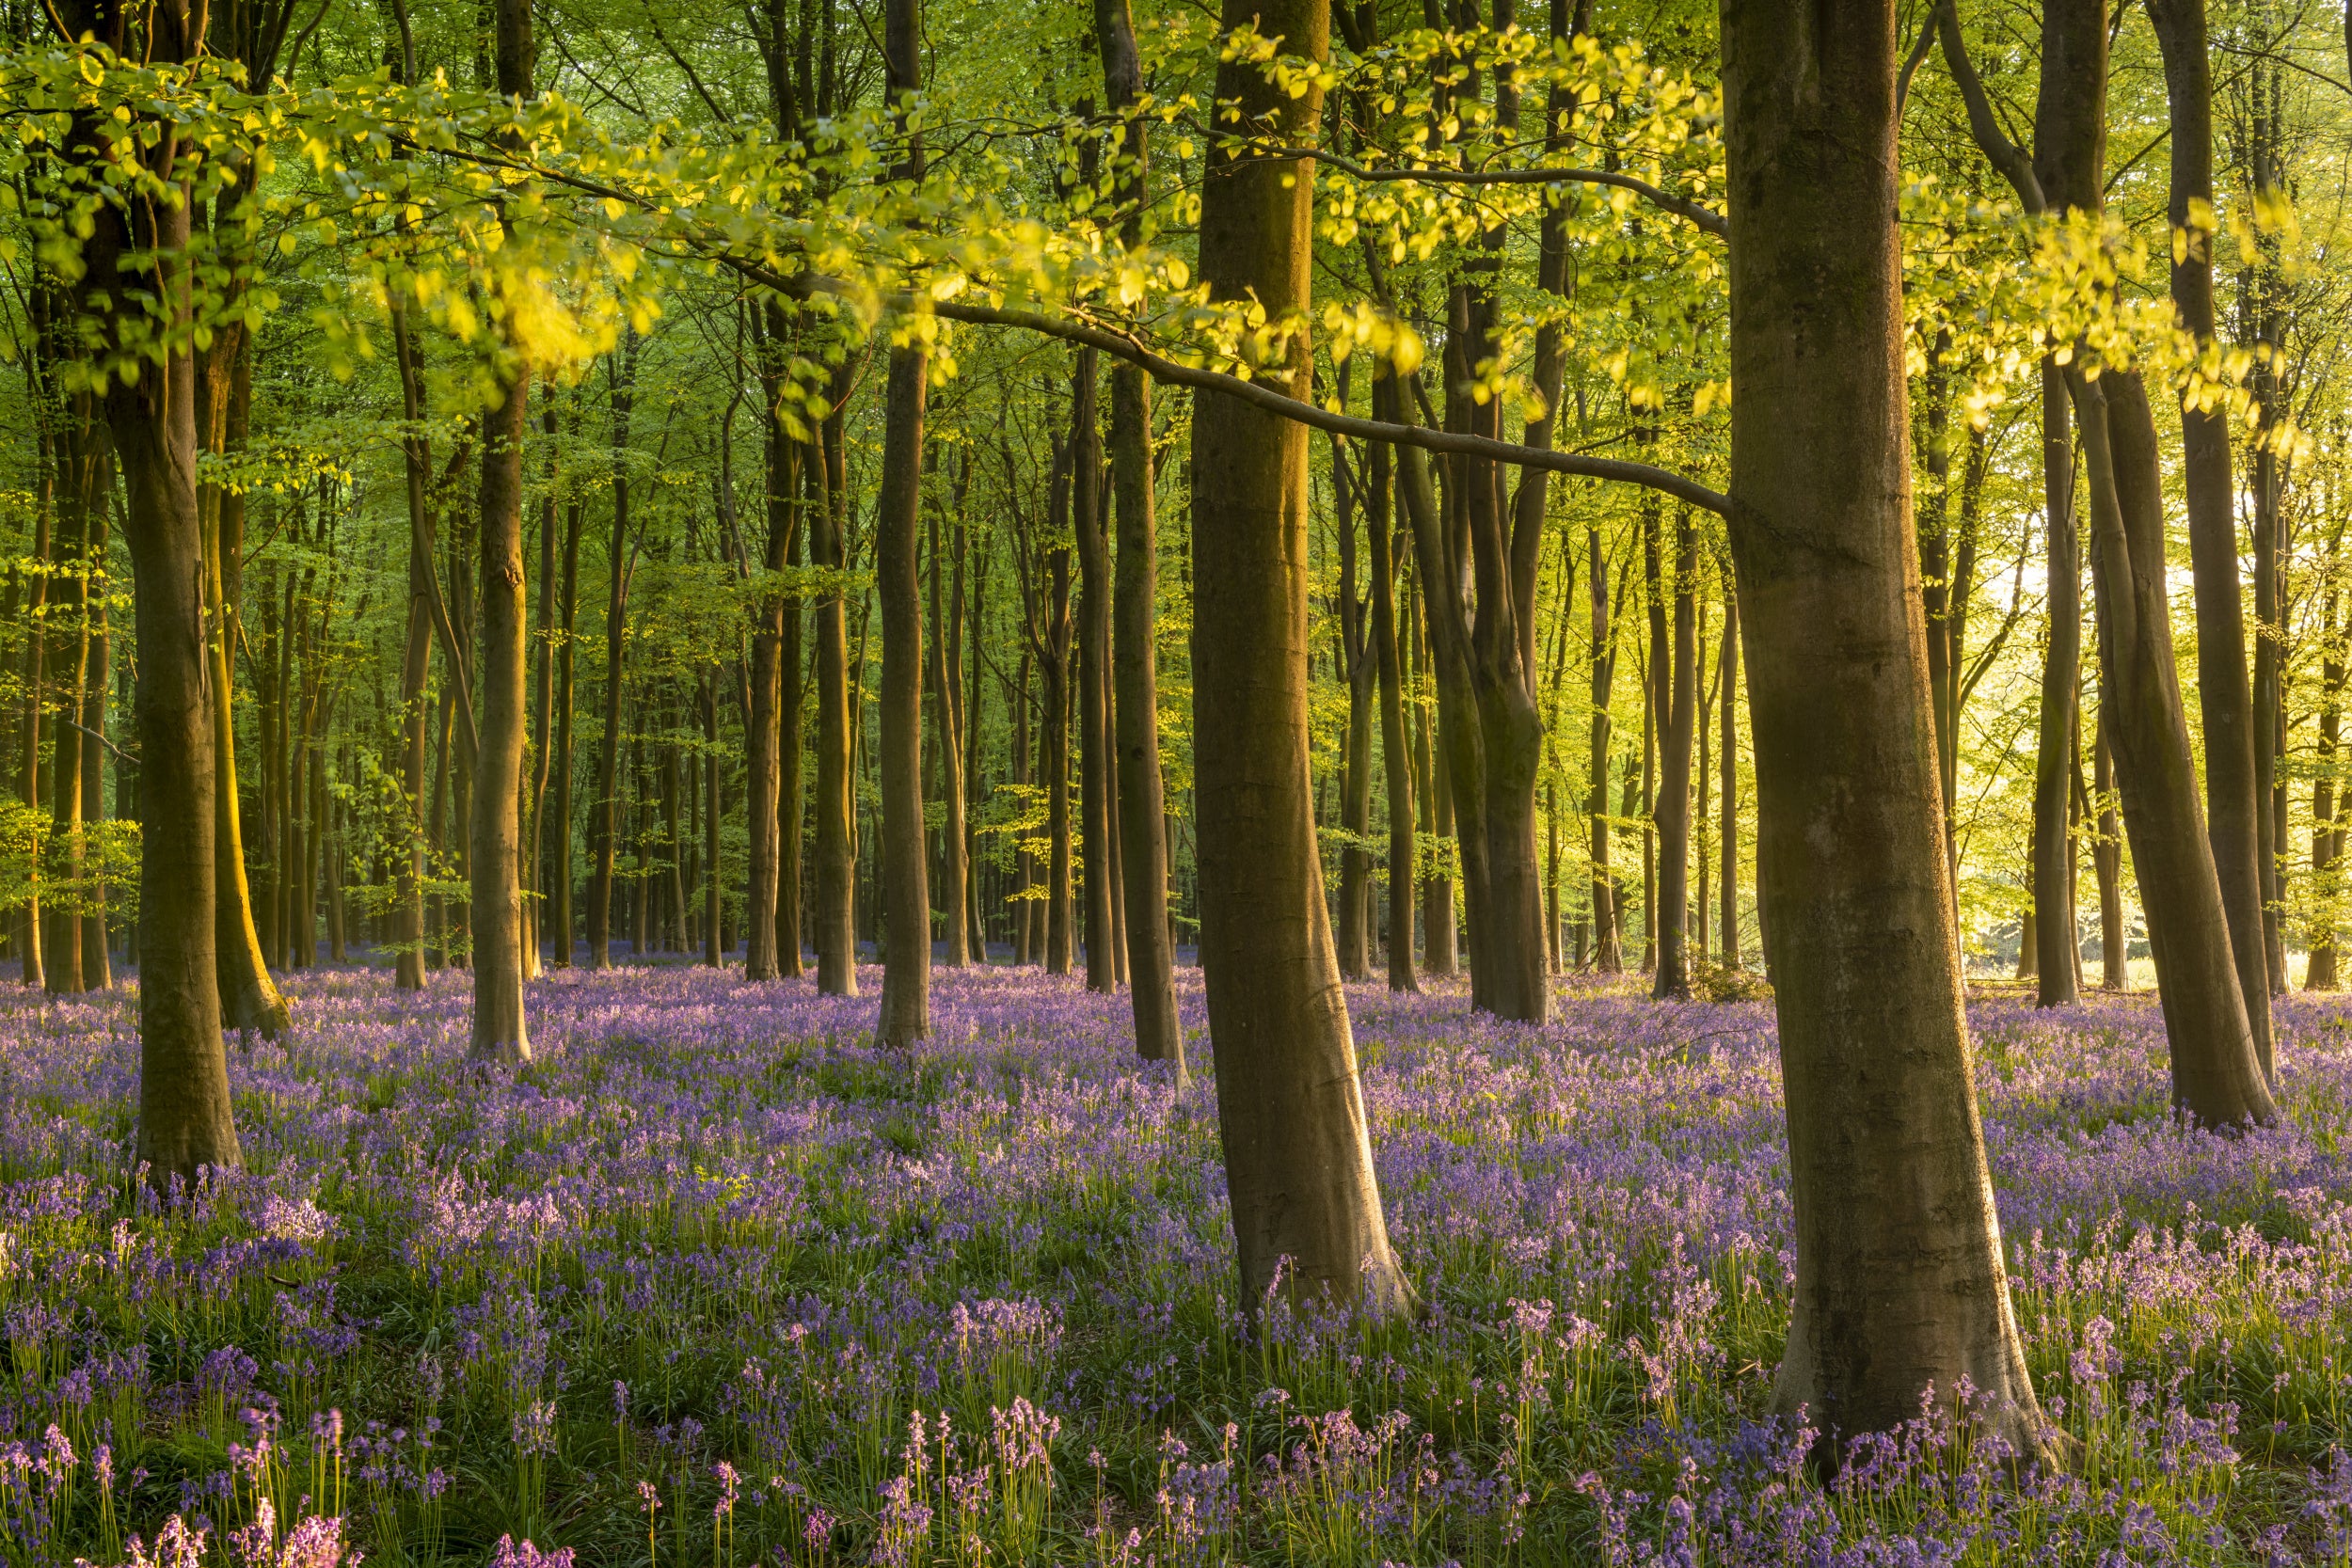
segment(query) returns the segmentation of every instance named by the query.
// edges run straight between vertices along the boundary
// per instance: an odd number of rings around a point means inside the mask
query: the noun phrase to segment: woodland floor
[[[1771,1012],[1760,1005],[1656,1006],[1618,987],[1568,983],[1558,1025],[1539,1032],[1473,1018],[1459,990],[1413,999],[1351,987],[1392,1237],[1432,1315],[1386,1329],[1272,1315],[1251,1330],[1234,1291],[1211,1095],[1132,1060],[1123,1002],[1009,968],[936,976],[933,1047],[910,1062],[869,1048],[878,971],[856,1001],[669,966],[553,976],[531,988],[534,1064],[504,1081],[465,1067],[465,976],[402,998],[380,970],[296,976],[294,1038],[232,1058],[248,1171],[163,1212],[126,1168],[135,1055],[131,998],[0,997],[0,1284],[10,1361],[0,1372],[0,1556],[18,1568],[122,1560],[203,1525],[202,1561],[327,1568],[356,1548],[382,1568],[483,1563],[507,1535],[603,1568],[744,1568],[756,1563],[2338,1562],[2352,1560],[2352,1003],[2296,997],[2280,1005],[2282,1130],[2223,1142],[2169,1120],[2160,1021],[2145,994],[2040,1015],[2010,997],[1974,1006],[1989,1141],[2023,1328],[2048,1410],[2084,1443],[2078,1474],[2027,1476],[1936,1421],[1855,1456],[1828,1490],[1804,1478],[1805,1434],[1759,1423],[1786,1316],[1788,1202]],[[1180,975],[1200,1072],[1198,972]]]

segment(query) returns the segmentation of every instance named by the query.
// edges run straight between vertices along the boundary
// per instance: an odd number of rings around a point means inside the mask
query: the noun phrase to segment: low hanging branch
[[[1330,411],[1280,391],[1269,384],[1181,363],[1154,353],[1123,334],[1035,311],[949,302],[931,305],[933,314],[969,324],[1016,327],[1093,347],[1140,366],[1157,381],[1229,396],[1318,430],[1367,441],[1385,442],[1589,478],[1639,484],[1719,515],[1729,514],[1730,498],[1682,475],[1640,462],[1588,456],[1411,424],[1391,423]]]
[[[1685,218],[1705,232],[1728,241],[1727,218],[1710,208],[1633,176],[1613,171],[1557,166],[1475,170],[1437,167],[1377,167],[1362,165],[1339,154],[1314,148],[1249,148],[1248,156],[1277,160],[1313,160],[1366,183],[1408,182],[1467,186],[1584,183],[1627,190],[1667,212]]]
[[[1141,367],[1157,381],[1232,397],[1317,430],[1367,441],[1382,442],[1654,489],[1703,510],[1727,516],[1731,499],[1684,475],[1635,461],[1589,456],[1408,423],[1391,423],[1331,411],[1290,395],[1268,384],[1180,362],[1155,353],[1129,335],[1040,311],[945,301],[924,307],[939,317],[970,325],[1013,327],[1094,348]],[[819,277],[788,278],[760,265],[735,258],[719,258],[741,275],[794,298],[817,292],[849,299],[859,293],[842,280]],[[895,295],[884,301],[890,308],[913,314],[919,307],[909,295]]]

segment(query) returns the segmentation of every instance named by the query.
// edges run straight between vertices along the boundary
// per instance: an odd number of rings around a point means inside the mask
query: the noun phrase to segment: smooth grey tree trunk
[[[1984,1420],[2026,1456],[2045,1455],[2044,1428],[2011,1312],[1976,1096],[1954,933],[1912,513],[1899,238],[1895,16],[1891,0],[1822,8],[1795,0],[1726,0],[1723,13],[1730,239],[1732,419],[1731,543],[1747,649],[1757,787],[1759,871],[1788,1109],[1796,1261],[1791,1323],[1772,1402],[1819,1425],[1827,1442],[1914,1419],[1928,1394],[1948,1402],[1964,1377],[1988,1402]]]
[[[1389,1247],[1353,1041],[1327,922],[1314,828],[1308,736],[1308,446],[1305,427],[1218,395],[1200,397],[1193,424],[1196,760],[1203,970],[1221,1130],[1245,1306],[1255,1307],[1272,1292],[1352,1299],[1375,1316],[1406,1311],[1414,1298]],[[1257,298],[1275,318],[1311,304],[1311,178],[1298,160],[1218,156],[1212,160],[1201,194],[1200,272],[1214,299]],[[1227,60],[1218,70],[1216,94],[1291,145],[1313,139],[1321,114],[1319,87],[1294,96],[1271,86],[1256,65]],[[1288,55],[1319,63],[1327,55],[1328,15],[1325,0],[1225,0],[1224,27],[1254,26]],[[1303,396],[1310,377],[1304,335],[1291,339],[1287,362],[1262,368]]]

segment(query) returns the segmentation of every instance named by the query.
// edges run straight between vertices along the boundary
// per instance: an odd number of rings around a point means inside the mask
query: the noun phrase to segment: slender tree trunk
[[[525,887],[537,897],[527,909],[523,930],[525,980],[539,978],[544,967],[542,951],[554,874],[547,839],[547,793],[554,756],[555,638],[561,585],[556,564],[562,499],[557,447],[561,425],[552,387],[543,392],[544,494],[541,500],[539,566],[532,701],[531,759],[532,768],[524,849]]]
[[[215,705],[214,804],[217,816],[213,844],[218,863],[213,881],[220,927],[214,953],[219,972],[217,990],[224,1027],[276,1039],[289,1025],[289,1014],[264,962],[246,871],[235,762],[232,650],[240,616],[239,577],[242,569],[244,497],[226,491],[215,491],[207,534],[205,564],[212,668],[209,689]],[[250,356],[242,346],[215,348],[203,401],[215,436],[210,448],[221,451],[242,450],[246,438],[250,391]]]
[[[2269,998],[2272,987],[2264,941],[2265,864],[2260,818],[2267,800],[2256,779],[2263,720],[2249,689],[2228,418],[2221,410],[2183,404],[2183,469],[2197,618],[2197,668],[2202,719],[2207,828],[2242,998],[2258,1060],[2266,1077],[2273,1065]],[[2213,195],[2211,90],[2204,0],[2151,0],[2148,9],[2163,55],[2170,116],[2169,221],[2177,236],[2188,229],[2197,209],[2210,213]],[[2205,343],[2215,333],[2210,232],[2200,230],[2176,243],[2170,290],[2181,326]]]
[[[2260,1065],[2233,960],[2222,895],[2201,816],[2170,636],[2164,555],[2162,491],[2153,419],[2136,376],[2112,372],[2094,382],[2070,372],[2070,388],[2084,434],[2084,456],[2090,488],[2094,576],[2099,593],[2102,689],[2113,719],[2110,735],[2133,860],[2147,917],[2169,1037],[2176,1108],[2208,1127],[2271,1121],[2276,1114]]]
[[[27,626],[23,659],[24,704],[18,728],[18,790],[28,819],[42,811],[40,755],[43,719],[46,609],[54,550],[54,510],[64,499],[54,484],[41,485],[45,504],[35,509],[32,558],[34,563],[25,610]],[[23,951],[21,981],[27,988],[45,987],[42,898],[43,847],[37,845],[29,874],[27,895],[19,914]]]
[[[1758,849],[1788,1110],[1796,1261],[1791,1323],[1772,1403],[1785,1415],[1804,1411],[1828,1442],[1915,1419],[1925,1397],[1951,1403],[1964,1378],[1987,1402],[1982,1421],[2029,1457],[2044,1453],[2043,1427],[2011,1312],[1973,1082],[1943,828],[1911,506],[1899,244],[1895,16],[1891,0],[1842,9],[1834,26],[1795,0],[1729,0],[1723,14],[1731,269],[1732,547],[1748,644],[1759,812]]]
[[[1156,645],[1158,542],[1151,444],[1151,383],[1141,368],[1121,361],[1113,368],[1110,450],[1117,548],[1112,608],[1112,687],[1123,907],[1133,1017],[1139,1056],[1173,1063],[1179,1091],[1186,1085],[1187,1070],[1173,984],[1173,945],[1168,900],[1168,855],[1165,794],[1159,749]],[[1095,0],[1094,11],[1109,113],[1130,114],[1142,91],[1141,68],[1128,0]],[[1137,114],[1127,119],[1114,192],[1122,208],[1122,243],[1132,247],[1142,242],[1140,213],[1148,166],[1147,117]]]
[[[2128,953],[2121,888],[2122,840],[2115,796],[2112,754],[2106,706],[2103,697],[2094,747],[2094,786],[2097,793],[2097,841],[2093,860],[2099,892],[2103,974],[2101,985],[2104,990],[2119,991],[2128,989]]]
[[[1301,1299],[1330,1293],[1384,1315],[1407,1309],[1413,1295],[1389,1249],[1353,1044],[1323,899],[1308,764],[1307,440],[1305,428],[1217,395],[1200,397],[1193,419],[1194,659],[1203,963],[1222,1136],[1245,1303],[1257,1304],[1278,1289]],[[1309,307],[1311,181],[1296,160],[1213,160],[1201,198],[1200,272],[1214,299],[1256,298],[1272,316]],[[1321,107],[1317,86],[1295,96],[1268,84],[1258,66],[1231,60],[1219,68],[1216,94],[1293,144],[1313,137]],[[1328,17],[1325,0],[1227,0],[1225,26],[1254,25],[1287,54],[1318,62],[1327,55]],[[1290,339],[1288,365],[1264,367],[1303,396],[1309,376],[1304,334]]]
[[[1393,992],[1420,992],[1414,952],[1414,902],[1418,884],[1414,782],[1408,733],[1403,707],[1403,668],[1398,639],[1396,592],[1397,553],[1392,531],[1392,455],[1387,444],[1373,443],[1368,451],[1368,528],[1372,594],[1372,630],[1377,677],[1384,773],[1388,798],[1387,958],[1389,988]]]
[[[2304,990],[2310,991],[2332,990],[2338,987],[2334,912],[2337,897],[2337,795],[2334,773],[2341,732],[2342,694],[2345,679],[2342,635],[2338,626],[2338,593],[2329,590],[2321,621],[2322,678],[2315,749],[2311,850],[2313,887],[2319,908],[2312,920]]]
[[[606,623],[606,673],[596,787],[590,828],[592,863],[587,918],[590,968],[600,971],[612,966],[610,950],[619,817],[617,794],[629,560],[628,531],[630,494],[627,456],[640,339],[631,329],[626,333],[613,375],[612,392],[612,475],[613,514],[608,551],[609,580]]]
[[[706,677],[701,699],[701,715],[704,725],[704,784],[705,792],[703,860],[703,963],[713,970],[723,967],[727,946],[721,871],[723,806],[721,736],[718,696],[718,676],[715,672]],[[767,929],[772,941],[772,921]]]
[[[79,398],[66,438],[73,471],[59,488],[66,526],[59,540],[57,640],[60,715],[55,730],[51,771],[50,861],[65,897],[53,907],[50,939],[43,942],[44,979],[51,993],[77,994],[86,989],[80,931],[85,888],[83,764],[84,737],[80,725],[88,691],[90,642],[88,577],[93,529],[102,536],[106,526],[99,483],[105,455],[86,404]]]
[[[553,800],[548,858],[548,942],[552,965],[569,968],[572,962],[574,927],[572,861],[574,824],[574,735],[575,691],[574,637],[577,621],[579,552],[584,507],[580,486],[572,485],[565,505],[555,681]],[[578,434],[579,419],[576,402],[572,434]]]
[[[95,834],[107,817],[103,765],[108,731],[107,689],[110,676],[110,645],[105,601],[103,595],[98,599],[82,720],[92,739],[81,752],[82,811],[86,830]],[[81,932],[85,989],[110,990],[112,979],[106,927],[107,909],[104,881],[93,878],[87,895]],[[93,571],[105,581],[105,530],[102,507],[90,554]],[[102,477],[102,489],[110,487],[110,482]]]
[[[1110,586],[1107,540],[1098,503],[1102,457],[1097,417],[1097,369],[1094,350],[1081,349],[1072,382],[1071,493],[1072,525],[1079,568],[1075,699],[1079,753],[1080,855],[1084,867],[1082,915],[1086,982],[1089,990],[1108,992],[1116,989],[1112,929],[1108,707]]]
[[[1742,966],[1740,893],[1740,855],[1739,779],[1737,725],[1740,641],[1739,601],[1736,591],[1726,591],[1724,605],[1724,620],[1719,663],[1721,696],[1721,907],[1719,939],[1721,964],[1734,971]]]
[[[940,880],[938,902],[942,927],[942,966],[961,969],[969,960],[967,880],[970,869],[965,860],[963,753],[960,646],[968,536],[962,520],[969,463],[958,473],[951,504],[955,516],[951,590],[943,597],[941,578],[949,572],[948,556],[943,553],[936,512],[930,520],[930,684],[933,698],[934,755],[938,770],[942,825],[938,838]]]
[[[1653,817],[1660,838],[1657,897],[1658,957],[1652,990],[1654,1000],[1687,999],[1691,990],[1686,945],[1692,832],[1692,753],[1696,721],[1697,646],[1695,607],[1696,541],[1687,510],[1678,516],[1676,537],[1672,653],[1661,744],[1660,788]]]
[[[1610,795],[1612,728],[1611,705],[1617,646],[1612,626],[1608,563],[1597,527],[1588,529],[1590,631],[1589,664],[1588,816],[1590,824],[1591,895],[1596,932],[1595,969],[1605,975],[1622,973],[1621,917],[1612,859],[1613,838]]]
[[[1338,962],[1343,979],[1363,979],[1370,972],[1371,864],[1364,847],[1370,827],[1370,777],[1373,682],[1375,676],[1365,622],[1367,606],[1359,592],[1358,493],[1342,451],[1335,444],[1332,467],[1337,501],[1334,526],[1339,546],[1339,576],[1334,667],[1348,688],[1347,726],[1343,737],[1340,816],[1342,840],[1335,937]],[[1339,390],[1343,406],[1348,398],[1344,366]]]
[[[798,979],[803,974],[803,825],[804,670],[803,602],[797,597],[785,601],[780,630],[778,720],[776,730],[776,881],[772,940],[777,977]],[[801,475],[803,449],[796,443],[790,465],[793,476],[791,537],[787,541],[785,566],[802,565],[808,529],[803,526],[799,499],[809,491]]]
[[[1012,905],[1014,964],[1025,967],[1038,958],[1038,946],[1032,942],[1037,900],[1030,895],[1035,885],[1034,857],[1025,841],[1015,841],[1014,891]],[[1021,654],[1018,681],[1009,696],[1013,710],[1012,784],[1024,791],[1032,783],[1030,739],[1031,701],[1030,697],[1031,652],[1025,646]]]
[[[746,979],[771,981],[785,973],[779,939],[785,926],[781,860],[785,626],[788,618],[797,626],[798,606],[770,593],[757,606],[750,665],[746,752],[749,813]],[[762,566],[771,574],[796,562],[801,446],[783,424],[785,317],[780,306],[767,306],[761,333],[766,537]],[[790,676],[797,695],[798,669]],[[797,946],[797,910],[793,937]]]
[[[2046,358],[2042,367],[2043,466],[2048,542],[2046,604],[2048,626],[2041,685],[2036,759],[2032,847],[2033,920],[2038,1006],[2069,1005],[2076,999],[2074,955],[2077,946],[2074,897],[2074,845],[2067,824],[2069,788],[2075,745],[2074,726],[2080,673],[2081,582],[2074,509],[2072,438],[2063,373]]]
[[[927,351],[917,342],[890,350],[884,444],[876,521],[876,592],[882,619],[882,668],[877,712],[881,781],[881,859],[890,933],[876,1040],[885,1050],[911,1050],[930,1035],[930,903],[921,769],[921,738],[924,629],[918,568],[920,509],[928,371]],[[885,58],[890,100],[903,117],[906,99],[921,89],[921,0],[885,0]],[[923,173],[922,143],[915,136],[895,177],[916,181]]]
[[[846,608],[837,578],[847,569],[844,483],[838,403],[845,388],[836,380],[834,390],[835,407],[823,429],[813,467],[817,486],[810,516],[812,566],[832,569],[833,576],[814,602],[818,701],[817,781],[815,810],[817,865],[813,933],[820,994],[857,995],[855,915],[856,864],[853,838],[855,765],[850,705]]]
[[[395,990],[421,990],[425,983],[426,909],[423,886],[427,874],[426,809],[430,658],[433,637],[429,554],[430,459],[422,428],[422,374],[405,309],[391,310],[391,324],[404,396],[404,414],[410,427],[402,439],[409,528],[407,611],[400,691],[402,733],[401,777],[405,807],[405,844],[400,844],[394,924]]]
[[[1043,689],[1039,740],[1048,828],[1047,889],[1044,932],[1044,966],[1048,974],[1069,974],[1074,959],[1071,780],[1069,750],[1073,634],[1071,609],[1071,549],[1057,545],[1047,550],[1050,594],[1040,664]],[[1072,531],[1072,447],[1064,442],[1058,446],[1049,484],[1048,531],[1057,542]]]
[[[484,416],[479,495],[481,717],[472,784],[469,870],[473,1013],[469,1056],[475,1060],[516,1064],[531,1059],[524,1008],[520,814],[527,713],[528,630],[522,514],[524,445],[529,407],[529,368],[519,363],[498,401]],[[510,99],[530,94],[530,0],[498,0],[500,87]]]

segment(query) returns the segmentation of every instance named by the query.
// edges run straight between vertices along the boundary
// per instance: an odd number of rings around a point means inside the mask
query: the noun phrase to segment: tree
[[[507,1064],[531,1058],[524,1007],[524,922],[521,891],[521,802],[527,715],[528,634],[522,516],[524,444],[529,422],[530,367],[510,326],[501,336],[496,400],[483,416],[479,520],[482,705],[472,798],[469,911],[474,996],[470,1056]],[[532,93],[532,40],[530,0],[497,0],[496,61],[499,92],[518,106]],[[505,288],[534,288],[528,277],[510,274]],[[510,325],[521,303],[510,296],[504,302]]]
[[[1897,215],[1895,9],[1889,0],[1842,9],[1834,24],[1789,0],[1729,0],[1723,13],[1731,266],[1732,498],[1728,530],[1748,651],[1758,811],[1757,853],[1788,1109],[1797,1261],[1792,1316],[1773,1402],[1835,1436],[1890,1428],[1915,1416],[1928,1389],[1947,1402],[1964,1377],[1989,1402],[1988,1423],[2028,1456],[2045,1453],[2041,1418],[2010,1304],[1963,1012],[1914,542]]]
[[[236,1167],[243,1158],[231,1109],[215,939],[216,663],[207,653],[204,539],[196,487],[198,444],[189,171],[181,159],[199,160],[167,120],[156,120],[128,170],[136,180],[123,198],[98,203],[81,254],[81,309],[120,334],[146,325],[145,274],[161,273],[152,295],[164,353],[142,368],[131,355],[138,339],[119,339],[102,403],[126,484],[124,524],[139,606],[135,726],[140,754],[141,890],[140,1077],[136,1153],[154,1182],[193,1181],[207,1168]],[[64,8],[73,33],[89,32],[119,53],[172,62],[195,58],[202,42],[182,0],[165,0],[136,12],[90,0],[76,0]],[[72,150],[89,160],[102,155],[99,128],[86,119],[76,126]]]
[[[883,664],[878,709],[882,816],[881,836],[883,896],[890,930],[876,1040],[887,1049],[911,1049],[930,1034],[930,914],[921,778],[921,702],[924,664],[918,556],[928,371],[928,350],[913,338],[890,348],[882,484],[876,518],[876,586],[882,610]],[[921,87],[921,0],[886,0],[885,50],[891,104],[907,146],[895,178],[919,180],[924,158],[914,101]]]
[[[1272,1290],[1355,1298],[1375,1315],[1405,1310],[1413,1298],[1388,1245],[1350,1028],[1323,895],[1307,761],[1307,432],[1302,425],[1215,393],[1197,400],[1193,434],[1194,660],[1203,969],[1229,1190],[1246,1301],[1259,1302]],[[1311,187],[1298,160],[1215,153],[1201,194],[1200,274],[1214,300],[1254,299],[1279,320],[1309,304]],[[1298,72],[1285,84],[1253,62],[1228,58],[1217,72],[1216,97],[1293,146],[1312,131],[1323,96],[1311,69],[1327,57],[1329,21],[1326,0],[1225,0],[1222,25],[1279,40],[1276,62]],[[1292,397],[1306,394],[1309,361],[1303,328],[1295,328],[1261,373],[1287,382]]]

